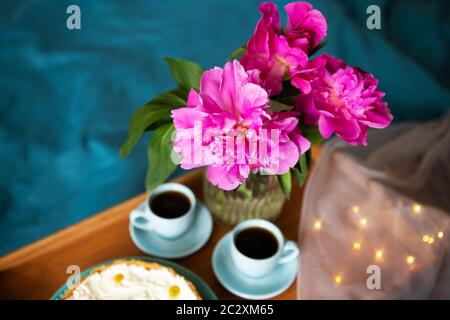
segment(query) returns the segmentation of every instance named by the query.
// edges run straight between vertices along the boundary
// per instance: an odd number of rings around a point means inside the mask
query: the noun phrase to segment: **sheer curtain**
[[[298,299],[450,299],[449,213],[450,209],[450,115],[439,120],[422,124],[408,123],[395,125],[386,130],[369,132],[368,147],[353,148],[337,140],[329,141],[313,172],[306,189],[301,215],[301,225],[299,236],[301,253],[298,280]]]

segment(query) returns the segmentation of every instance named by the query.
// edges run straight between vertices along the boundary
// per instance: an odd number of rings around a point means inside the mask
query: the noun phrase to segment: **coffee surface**
[[[248,257],[255,259],[265,259],[270,257],[274,255],[278,250],[278,242],[275,236],[269,231],[263,228],[255,227],[251,227],[241,231],[236,235],[234,240],[237,249],[243,254]]]
[[[182,193],[175,191],[167,191],[159,194],[150,199],[150,207],[153,212],[157,215],[163,218],[171,219],[180,217],[187,213],[190,209],[191,205],[190,201],[187,196]]]

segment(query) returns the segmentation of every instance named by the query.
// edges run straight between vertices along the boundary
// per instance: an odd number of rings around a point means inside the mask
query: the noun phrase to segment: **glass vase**
[[[277,219],[281,213],[281,210],[285,200],[283,192],[276,176],[255,174],[251,174],[245,183],[235,190],[227,191],[221,189],[211,184],[208,180],[205,172],[203,185],[204,199],[206,205],[209,209],[216,221],[231,227],[244,220],[251,219],[263,219],[273,221]]]

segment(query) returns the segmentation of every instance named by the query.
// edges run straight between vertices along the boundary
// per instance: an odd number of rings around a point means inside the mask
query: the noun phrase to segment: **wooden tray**
[[[132,243],[128,231],[128,216],[130,211],[143,201],[146,194],[142,194],[118,205],[9,254],[0,258],[0,299],[49,299],[60,286],[65,283],[69,275],[66,271],[69,265],[77,265],[83,270],[91,266],[107,260],[131,256],[145,255]],[[211,265],[211,255],[216,244],[230,229],[215,223],[212,235],[208,242],[202,249],[190,256],[175,261],[191,270],[208,283],[220,299],[234,299],[238,298],[224,289],[214,276]],[[296,240],[298,231],[302,194],[302,190],[294,184],[291,200],[285,202],[281,216],[276,223],[282,230],[287,239]],[[203,170],[195,170],[173,180],[188,186],[194,191],[198,198],[202,200],[202,180]],[[296,299],[296,284],[294,283],[288,290],[275,298],[277,299]],[[314,150],[314,159],[319,154],[318,150]]]

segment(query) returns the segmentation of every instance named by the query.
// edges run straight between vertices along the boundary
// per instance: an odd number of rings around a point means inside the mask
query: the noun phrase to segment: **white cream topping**
[[[81,281],[81,282],[74,290],[68,300],[168,300],[172,299],[181,300],[193,300],[197,299],[196,295],[184,278],[171,272],[165,267],[150,270],[138,265],[115,264],[102,271],[93,273]]]

